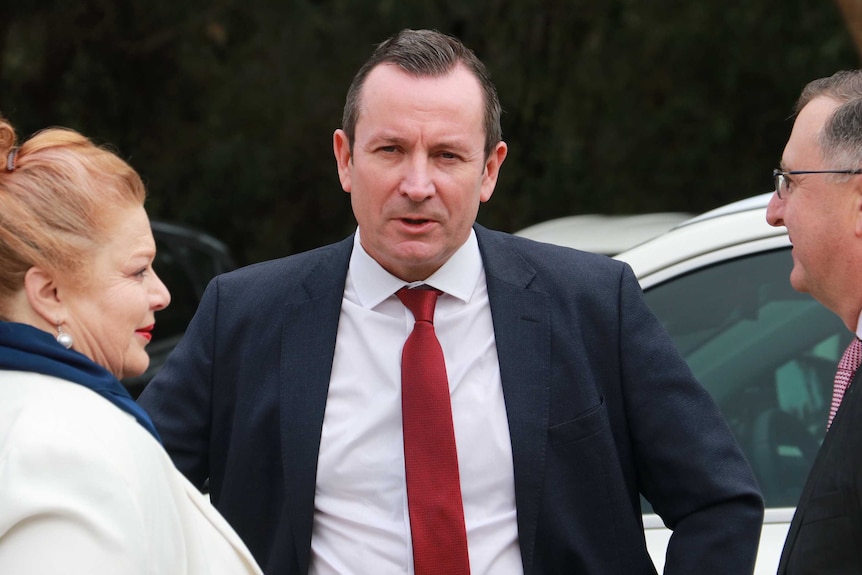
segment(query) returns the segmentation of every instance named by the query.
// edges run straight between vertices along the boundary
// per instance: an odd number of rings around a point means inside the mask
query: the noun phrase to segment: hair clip
[[[14,146],[9,152],[7,156],[6,167],[6,171],[10,172],[14,171],[18,152],[19,148]]]

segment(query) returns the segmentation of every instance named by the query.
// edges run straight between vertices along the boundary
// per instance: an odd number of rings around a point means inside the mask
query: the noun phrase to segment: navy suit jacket
[[[662,326],[645,305],[639,286],[628,265],[607,258],[527,240],[475,226],[485,270],[513,455],[519,541],[525,574],[655,574],[644,543],[639,496],[642,492],[674,532],[668,550],[665,573],[750,573],[753,569],[763,513],[762,500],[751,470],[714,403],[694,378]],[[253,265],[216,278],[209,286],[183,340],[141,396],[178,468],[200,487],[208,478],[213,502],[243,538],[268,575],[307,574],[309,563],[318,451],[346,275],[353,237],[336,244],[274,261]]]
[[[862,573],[862,428],[862,393],[859,389],[862,370],[857,370],[830,428],[825,437],[808,477],[787,536],[778,569],[779,575],[837,575]]]

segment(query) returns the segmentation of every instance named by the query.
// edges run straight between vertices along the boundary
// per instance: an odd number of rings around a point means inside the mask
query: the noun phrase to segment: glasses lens
[[[775,183],[774,181],[775,191],[780,199],[785,197],[788,189],[788,183],[786,177],[781,173],[776,171],[774,174]]]

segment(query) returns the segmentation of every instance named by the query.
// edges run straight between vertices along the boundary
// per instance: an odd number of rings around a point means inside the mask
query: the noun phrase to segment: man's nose
[[[784,225],[783,220],[783,211],[785,202],[783,199],[779,198],[777,192],[774,192],[767,206],[766,217],[767,223],[772,226],[779,227]]]
[[[422,157],[414,157],[408,162],[401,183],[401,191],[413,201],[420,202],[435,194],[435,189],[431,175],[431,169],[428,158]]]

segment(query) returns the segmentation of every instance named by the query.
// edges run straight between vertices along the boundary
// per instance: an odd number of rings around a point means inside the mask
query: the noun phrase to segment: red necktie
[[[852,380],[855,373],[862,361],[862,341],[855,337],[845,351],[838,365],[838,368],[835,376],[832,403],[827,426],[827,430],[829,429],[840,405],[846,390]]]
[[[413,548],[415,575],[469,575],[470,570],[449,390],[443,354],[433,326],[433,318],[438,292],[431,289],[403,289],[395,294],[414,315],[414,328],[404,346],[402,354],[402,412],[407,493]]]

